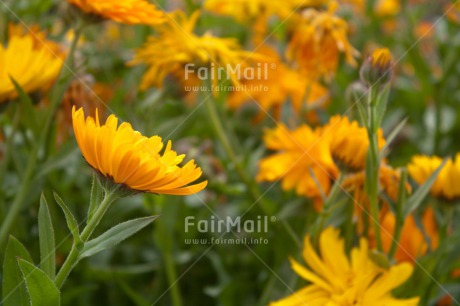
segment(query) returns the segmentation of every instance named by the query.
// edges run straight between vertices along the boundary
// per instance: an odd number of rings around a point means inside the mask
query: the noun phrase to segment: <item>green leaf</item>
[[[154,221],[158,216],[151,216],[127,221],[113,227],[98,237],[85,243],[80,255],[80,258],[83,258],[91,256],[102,251],[113,247],[122,241],[126,239],[142,229]]]
[[[72,234],[75,242],[77,244],[81,243],[81,241],[79,233],[79,226],[77,221],[70,210],[65,203],[59,196],[58,194],[54,192],[54,197],[56,201],[63,211],[64,212],[68,227]]]
[[[387,255],[376,250],[373,250],[368,253],[370,259],[377,265],[382,268],[386,269],[386,270],[390,269],[391,266],[387,256],[385,256]]]
[[[18,263],[23,275],[24,280],[25,280],[30,299],[30,306],[60,306],[60,294],[59,290],[54,283],[43,271],[27,261],[22,259],[18,259]]]
[[[42,193],[40,200],[40,206],[38,216],[39,235],[40,253],[41,261],[40,266],[43,271],[53,280],[55,276],[55,240],[53,226],[48,206],[46,199]]]
[[[27,250],[17,239],[12,236],[10,236],[6,249],[3,267],[3,284],[2,293],[3,299],[2,301],[4,306],[26,306],[30,305],[29,295],[28,295],[21,271],[17,263],[17,257],[23,258],[31,262],[33,262]]]
[[[100,186],[97,176],[98,174],[94,171],[93,176],[92,185],[90,203],[88,214],[87,222],[89,222],[102,201],[102,195],[103,197],[102,189]]]
[[[417,189],[406,202],[406,206],[404,209],[404,216],[406,217],[418,208],[422,202],[429,192],[435,181],[440,172],[446,163],[448,159],[445,159],[442,164],[438,167],[426,181],[426,182]]]
[[[38,133],[39,129],[40,131],[37,119],[35,115],[36,111],[33,105],[33,103],[29,96],[25,93],[21,86],[18,84],[14,78],[10,76],[10,81],[14,84],[15,88],[18,93],[20,101],[24,108],[23,116],[24,116],[26,124],[27,124],[30,129],[34,134]]]
[[[402,129],[405,125],[407,123],[408,117],[407,117],[399,123],[391,132],[389,136],[386,138],[386,142],[384,146],[381,151],[381,157],[379,158],[383,159],[387,156],[389,147],[395,139],[398,136]]]
[[[388,102],[391,87],[388,83],[379,93],[377,97],[377,122],[376,120],[377,127],[381,126],[386,110]]]

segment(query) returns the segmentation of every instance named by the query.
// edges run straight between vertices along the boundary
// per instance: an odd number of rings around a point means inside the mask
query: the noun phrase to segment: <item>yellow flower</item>
[[[28,93],[47,89],[57,77],[60,71],[63,62],[61,58],[62,54],[56,54],[49,47],[50,42],[46,41],[43,43],[37,43],[33,35],[29,33],[24,35],[12,35],[9,39],[6,47],[0,44],[0,103],[10,99],[15,99],[18,95],[14,85],[11,81],[10,77],[14,79],[22,88],[26,92]]]
[[[311,78],[324,77],[329,78],[336,74],[338,66],[340,54],[344,54],[347,62],[352,65],[356,65],[355,57],[358,53],[351,45],[348,40],[347,35],[348,27],[346,21],[334,15],[335,7],[334,3],[329,6],[329,11],[321,11],[314,9],[308,9],[304,11],[301,17],[297,18],[292,31],[292,37],[289,43],[286,53],[288,60],[296,62],[299,68]]]
[[[177,72],[183,72],[182,78],[186,79],[191,77],[197,73],[198,68],[202,67],[206,68],[208,77],[212,79],[213,85],[218,86],[219,74],[223,80],[226,74],[218,70],[220,69],[225,71],[236,69],[237,66],[245,66],[245,61],[249,59],[259,58],[255,54],[241,49],[236,39],[215,37],[211,33],[207,32],[202,36],[198,36],[193,33],[199,15],[198,11],[194,13],[189,18],[181,11],[169,15],[168,22],[158,28],[159,35],[150,38],[142,48],[137,50],[136,55],[130,64],[139,64],[144,63],[149,66],[147,71],[143,77],[141,84],[141,89],[146,89],[151,86],[160,87],[165,77],[170,74],[177,74]],[[231,71],[229,77],[234,84],[238,84],[237,72]],[[184,68],[188,64],[193,64],[193,67]]]
[[[397,15],[400,11],[401,9],[400,0],[378,0],[375,5],[375,11],[378,16],[383,17],[391,17]]]
[[[413,271],[412,265],[408,263],[403,263],[393,266],[387,270],[380,267],[373,262],[369,256],[370,251],[368,241],[362,237],[359,247],[352,248],[350,258],[346,255],[344,240],[340,238],[339,231],[333,228],[328,228],[321,233],[319,244],[320,253],[317,253],[311,242],[311,238],[307,236],[304,243],[303,258],[310,267],[306,268],[291,258],[291,267],[300,276],[311,283],[288,297],[279,301],[271,303],[270,306],[299,306],[303,305],[314,306],[350,306],[354,305],[377,306],[414,306],[418,305],[419,298],[403,299],[394,298],[391,291],[403,284],[411,275]]]
[[[259,172],[256,179],[259,181],[273,181],[282,180],[282,186],[283,190],[288,190],[295,189],[297,194],[309,197],[320,197],[321,193],[317,183],[321,185],[322,192],[328,193],[332,182],[338,173],[329,151],[329,145],[326,139],[320,137],[319,133],[304,125],[292,131],[288,130],[285,126],[281,125],[272,130],[268,130],[264,138],[267,148],[278,151],[277,153],[261,160],[259,164]],[[313,173],[314,177],[310,174]]]
[[[457,153],[455,160],[449,159],[443,167],[435,181],[431,189],[432,196],[450,201],[456,200],[460,198],[460,186],[458,183],[460,180],[460,153]],[[407,167],[410,176],[420,185],[424,183],[438,167],[442,164],[443,160],[439,157],[435,156],[431,157],[421,155],[413,156],[411,163]]]
[[[260,63],[262,68],[267,72],[266,77],[242,81],[242,90],[234,91],[228,98],[227,103],[230,108],[235,109],[240,107],[246,102],[255,103],[259,104],[255,107],[259,110],[259,115],[256,121],[257,122],[264,118],[272,109],[274,118],[279,120],[281,117],[281,110],[283,106],[289,99],[296,114],[301,115],[303,111],[310,109],[323,107],[329,101],[329,95],[327,89],[317,82],[310,81],[304,76],[297,71],[291,69],[284,64],[278,54],[272,49],[264,46],[259,52],[274,60]],[[308,117],[314,117],[313,112],[307,112]]]
[[[364,169],[366,161],[366,156],[369,145],[369,141],[367,131],[364,127],[360,127],[357,121],[351,121],[346,117],[337,116],[331,118],[328,124],[323,129],[323,134],[330,139],[330,148],[333,158],[342,166],[344,166],[351,170],[356,170],[358,171]],[[379,134],[378,145],[379,149],[382,149],[385,143],[382,132],[380,129],[378,133]]]
[[[182,167],[178,166],[184,159],[186,155],[179,155],[171,149],[171,142],[169,141],[162,155],[160,152],[164,146],[160,136],[146,137],[135,131],[129,123],[124,122],[118,128],[118,119],[113,115],[109,116],[105,124],[101,126],[97,113],[95,118],[90,117],[86,118],[82,107],[77,112],[74,107],[72,111],[74,133],[78,144],[85,159],[95,171],[112,182],[126,187],[134,191],[154,193],[159,194],[188,195],[196,193],[205,188],[207,181],[192,185],[187,185],[198,179],[202,173],[201,169],[191,160]]]
[[[416,223],[414,216],[410,215],[406,219],[403,226],[397,250],[395,254],[395,259],[399,262],[405,262],[403,261],[414,262],[419,257],[427,253],[428,250],[437,248],[438,242],[438,233],[433,209],[429,208],[423,213],[422,222],[424,231],[421,230]],[[396,219],[394,214],[392,212],[388,212],[383,218],[381,224],[382,228],[381,233],[383,248],[385,252],[389,252],[394,239],[393,235],[395,228]],[[428,242],[425,237],[425,233],[429,240]]]
[[[93,14],[104,18],[113,20],[117,22],[128,24],[137,24],[156,25],[164,22],[164,13],[156,8],[156,6],[145,0],[68,0],[68,2],[78,7],[87,14]]]

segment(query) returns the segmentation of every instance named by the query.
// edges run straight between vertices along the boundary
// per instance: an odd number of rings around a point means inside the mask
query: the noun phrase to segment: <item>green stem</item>
[[[82,243],[86,242],[89,238],[94,230],[100,222],[103,217],[110,206],[118,197],[116,189],[111,190],[107,190],[103,200],[91,219],[89,221],[80,236]],[[58,288],[61,288],[70,273],[79,261],[81,247],[74,242],[71,251],[65,261],[55,279],[55,283]]]
[[[407,173],[406,169],[402,169],[398,192],[398,201],[396,205],[395,217],[396,219],[395,229],[393,235],[393,239],[391,248],[389,254],[389,260],[393,259],[396,253],[399,241],[401,236],[402,230],[404,223],[404,207],[406,207],[406,203],[407,193],[406,189],[407,177]]]
[[[319,241],[319,237],[325,226],[327,220],[334,208],[334,203],[339,193],[343,189],[341,187],[344,177],[341,173],[340,173],[333,186],[326,201],[325,201],[321,212],[318,219],[316,228],[315,228],[313,240],[316,246]]]
[[[20,212],[23,207],[25,201],[29,195],[29,188],[34,174],[38,159],[38,154],[41,148],[46,142],[46,138],[50,129],[54,114],[60,102],[60,97],[65,91],[66,87],[64,83],[62,86],[57,86],[56,92],[61,93],[55,96],[48,111],[39,141],[39,142],[34,145],[31,151],[28,155],[27,165],[24,174],[21,178],[21,184],[12,204],[10,209],[0,227],[0,250],[4,249],[5,243],[11,228]],[[64,65],[56,82],[61,78],[62,72],[67,64],[73,62],[72,58],[81,32],[81,27],[77,29],[71,49]]]
[[[171,252],[167,251],[166,250],[163,254],[164,259],[166,267],[166,270],[168,281],[171,287],[170,289],[172,300],[172,305],[175,306],[182,306],[183,304],[177,280],[177,273],[174,261]]]
[[[223,147],[226,154],[233,164],[238,175],[248,188],[250,194],[254,201],[260,202],[262,211],[267,215],[271,214],[268,210],[269,203],[263,196],[256,183],[248,177],[236,154],[226,133],[218,114],[214,99],[206,99],[205,102],[207,112],[214,130]],[[281,224],[289,235],[299,247],[303,244],[297,236],[288,222],[284,221]]]
[[[366,169],[368,176],[366,181],[369,201],[370,205],[370,210],[375,239],[379,252],[383,250],[380,232],[379,211],[379,203],[378,199],[379,193],[379,179],[380,159],[378,145],[378,130],[376,108],[377,110],[378,92],[379,84],[377,83],[370,89],[368,105],[368,127],[367,125],[369,141],[369,159],[370,165],[366,165]]]

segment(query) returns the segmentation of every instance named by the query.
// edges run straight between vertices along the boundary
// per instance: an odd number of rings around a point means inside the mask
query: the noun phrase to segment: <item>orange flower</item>
[[[359,54],[350,44],[347,37],[348,26],[346,21],[335,15],[336,5],[331,3],[328,11],[321,11],[314,9],[308,9],[304,11],[301,17],[296,18],[296,22],[293,23],[292,36],[286,52],[287,58],[291,61],[295,61],[300,69],[311,78],[325,77],[329,78],[336,74],[338,66],[340,54],[344,54],[347,62],[352,65],[356,65],[355,56]]]
[[[113,115],[109,116],[105,124],[101,125],[96,110],[96,118],[90,117],[86,118],[82,107],[77,112],[73,106],[72,114],[74,131],[77,142],[85,159],[92,168],[106,180],[119,186],[123,186],[133,191],[159,194],[188,195],[196,193],[204,189],[207,185],[207,181],[196,184],[188,185],[200,177],[202,173],[201,169],[191,160],[182,167],[178,166],[184,159],[186,155],[179,155],[171,149],[172,144],[169,140],[163,153],[160,153],[164,146],[160,136],[146,137],[135,131],[129,123],[125,122],[118,127],[118,119]]]
[[[403,261],[414,262],[419,257],[427,253],[428,250],[437,248],[438,244],[438,233],[435,221],[434,211],[429,207],[424,213],[422,218],[422,222],[424,229],[424,233],[417,225],[414,216],[411,215],[407,217],[404,223],[395,257],[398,262],[405,262]],[[392,212],[388,212],[383,218],[381,224],[382,228],[381,233],[383,248],[385,252],[389,252],[393,243],[396,220],[395,216]],[[429,240],[425,239],[425,233]]]
[[[303,125],[296,129],[291,131],[287,129],[284,125],[279,125],[276,129],[266,131],[264,140],[268,149],[279,151],[273,155],[262,159],[259,164],[259,172],[256,179],[259,181],[274,181],[281,180],[283,190],[288,190],[295,189],[297,194],[309,197],[320,197],[322,190],[325,194],[329,192],[333,179],[339,174],[330,154],[328,140],[321,137],[317,131],[313,131],[310,127]]]
[[[161,23],[165,20],[163,12],[158,10],[154,5],[145,0],[72,0],[68,0],[68,2],[78,7],[87,14],[93,14],[122,23],[129,24],[137,24],[156,25]]]
[[[321,108],[329,101],[329,95],[327,89],[317,82],[310,81],[303,75],[297,71],[291,69],[284,64],[278,54],[272,49],[266,46],[260,50],[260,53],[266,55],[271,61],[260,62],[260,66],[266,73],[266,78],[255,78],[251,80],[242,80],[242,90],[234,91],[229,97],[227,101],[228,106],[233,109],[239,108],[246,102],[254,103],[254,100],[258,105],[259,115],[256,122],[262,120],[272,109],[274,118],[279,120],[281,117],[281,109],[290,99],[293,109],[297,115],[301,115],[305,110],[309,118],[315,119],[315,113],[306,110],[317,108]]]

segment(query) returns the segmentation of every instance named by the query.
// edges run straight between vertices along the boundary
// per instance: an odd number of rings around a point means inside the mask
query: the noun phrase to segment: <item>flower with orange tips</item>
[[[164,13],[156,8],[157,7],[146,0],[72,0],[68,0],[69,3],[76,6],[87,14],[92,14],[107,19],[126,24],[137,24],[156,25],[164,22]]]
[[[144,75],[141,84],[141,89],[145,90],[151,86],[157,87],[161,87],[162,83],[166,76],[180,72],[183,74],[182,78],[187,79],[196,74],[198,69],[202,67],[208,70],[208,76],[215,75],[212,78],[214,87],[218,85],[219,75],[224,79],[223,73],[218,70],[223,69],[229,71],[226,67],[246,66],[245,62],[252,59],[263,58],[256,54],[242,50],[236,39],[217,37],[208,32],[201,36],[195,35],[193,32],[200,14],[198,10],[189,17],[180,11],[168,15],[168,22],[158,28],[159,35],[150,38],[146,44],[141,48],[137,50],[134,58],[130,64],[148,64],[148,70]],[[236,72],[230,72],[229,77],[234,84],[238,84],[238,80]],[[188,67],[189,71],[184,67],[188,64],[194,65],[192,67]]]
[[[451,158],[444,165],[431,188],[431,195],[438,198],[449,201],[454,201],[460,199],[460,186],[458,183],[460,180],[460,153],[457,153],[455,159]],[[413,179],[420,185],[424,183],[443,162],[442,158],[435,156],[430,157],[422,155],[417,155],[412,158],[411,163],[407,166],[408,172]]]
[[[324,136],[330,139],[330,148],[332,155],[338,164],[350,170],[357,171],[364,169],[366,161],[366,156],[369,146],[369,141],[367,131],[364,127],[359,126],[358,121],[350,121],[347,117],[338,115],[331,118],[328,124],[323,127],[322,132]],[[379,149],[382,149],[385,143],[385,139],[383,137],[383,133],[380,129],[378,133],[379,134],[378,145]]]
[[[352,249],[349,257],[345,249],[345,241],[341,238],[338,230],[331,227],[322,232],[319,239],[319,252],[315,249],[311,237],[306,236],[302,255],[308,267],[303,266],[291,258],[291,267],[295,272],[309,283],[308,285],[285,298],[269,304],[271,306],[298,306],[302,305],[315,306],[322,306],[326,305],[335,306],[365,305],[370,306],[417,306],[420,298],[401,299],[393,296],[392,291],[400,286],[409,279],[413,271],[412,265],[408,263],[397,264],[387,269],[378,266],[370,257],[371,250],[368,242],[365,238],[361,238],[359,246]]]
[[[435,220],[434,211],[429,207],[423,214],[422,218],[423,232],[418,226],[413,215],[409,215],[404,222],[394,258],[399,262],[405,262],[403,261],[414,262],[419,257],[427,253],[428,250],[437,248],[438,242],[438,232]],[[382,222],[380,223],[382,227],[381,234],[383,248],[385,252],[389,252],[395,238],[393,237],[396,224],[396,217],[392,212],[388,212],[383,218]]]
[[[314,9],[306,9],[296,20],[293,24],[292,33],[292,37],[289,43],[286,53],[288,59],[296,63],[300,70],[308,76],[312,78],[324,77],[329,78],[335,75],[339,64],[340,54],[344,54],[347,62],[355,67],[356,63],[354,58],[358,53],[349,42],[347,36],[348,26],[346,21],[335,15],[336,3],[330,3],[328,11],[321,11]]]
[[[179,155],[171,149],[170,140],[161,154],[164,144],[159,136],[146,137],[135,131],[129,123],[125,122],[118,126],[118,119],[113,115],[109,116],[105,124],[100,124],[97,112],[95,117],[86,117],[82,108],[76,110],[74,106],[72,112],[74,133],[78,144],[85,159],[88,163],[101,177],[117,186],[122,186],[133,192],[146,192],[158,194],[187,195],[197,193],[206,187],[207,181],[196,184],[188,185],[198,179],[202,174],[201,168],[197,167],[193,159],[180,168],[179,164],[184,160],[185,155]]]
[[[228,98],[227,103],[230,108],[235,109],[240,107],[247,102],[258,104],[259,114],[255,122],[261,121],[271,110],[273,113],[273,117],[279,120],[281,117],[281,108],[290,100],[293,109],[297,115],[301,115],[304,111],[308,117],[314,119],[315,115],[314,111],[308,112],[308,110],[321,108],[325,106],[329,99],[329,94],[326,88],[317,82],[310,81],[303,75],[297,71],[291,69],[284,64],[278,54],[270,48],[261,48],[260,53],[266,55],[271,61],[261,63],[261,66],[266,67],[267,74],[265,78],[257,78],[242,81],[242,90],[232,92]]]
[[[320,134],[316,131],[312,130],[309,126],[303,125],[296,129],[291,131],[287,129],[284,125],[280,125],[274,129],[267,131],[264,138],[267,148],[278,152],[261,160],[259,164],[259,172],[256,179],[259,181],[273,181],[282,180],[282,186],[283,190],[288,190],[295,189],[297,194],[309,197],[320,197],[322,193],[329,193],[333,179],[338,175],[338,171],[332,159],[329,149],[329,145],[326,139],[320,137]]]
[[[37,44],[36,37],[31,32],[23,35],[11,35],[6,46],[0,45],[0,103],[12,99],[17,98],[18,94],[11,78],[15,80],[22,88],[25,92],[29,93],[43,90],[48,88],[56,79],[61,69],[63,62],[61,58],[62,54],[56,54],[49,47],[50,42],[42,41]]]

